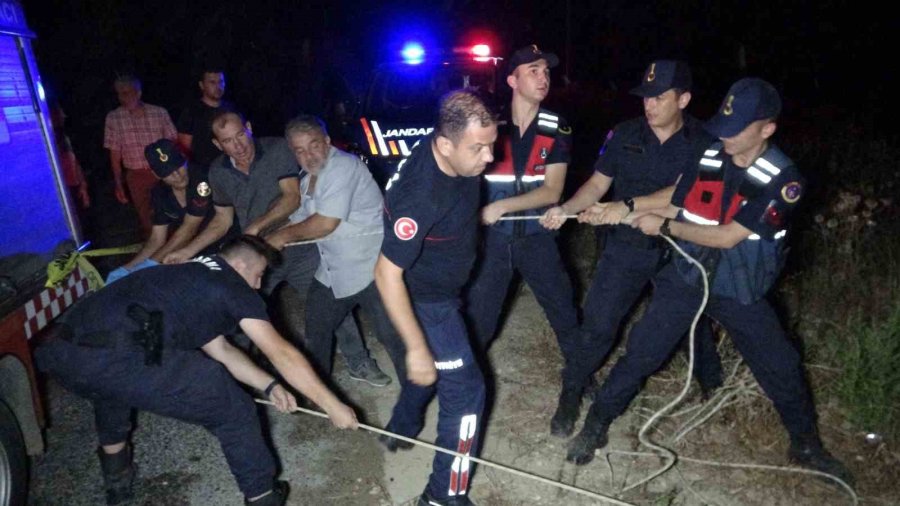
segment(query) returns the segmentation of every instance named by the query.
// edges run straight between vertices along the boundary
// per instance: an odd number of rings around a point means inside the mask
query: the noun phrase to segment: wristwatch
[[[669,218],[665,218],[659,229],[660,236],[661,235],[670,236],[671,238],[671,231],[669,227],[669,226],[671,219]]]
[[[623,200],[623,202],[627,207],[629,211],[630,212],[634,212],[635,208],[635,202],[633,198],[627,198]]]

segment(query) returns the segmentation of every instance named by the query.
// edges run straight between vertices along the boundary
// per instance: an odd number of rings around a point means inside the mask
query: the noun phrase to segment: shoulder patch
[[[410,240],[414,238],[418,230],[418,225],[416,221],[411,218],[405,217],[401,217],[394,223],[393,230],[397,238],[404,241]]]
[[[206,181],[203,181],[198,184],[196,189],[198,194],[202,197],[208,197],[211,193],[211,189],[209,185]]]
[[[557,129],[559,133],[565,135],[570,135],[572,132],[572,128],[569,126],[561,126]]]
[[[800,199],[802,192],[802,186],[798,181],[793,181],[784,185],[781,190],[781,195],[784,201],[791,204],[796,203]]]

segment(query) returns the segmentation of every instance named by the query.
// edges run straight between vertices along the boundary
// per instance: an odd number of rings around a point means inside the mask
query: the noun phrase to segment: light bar
[[[414,65],[422,63],[424,60],[425,52],[423,46],[416,42],[407,42],[403,47],[401,53],[404,63]]]
[[[483,57],[490,56],[491,52],[490,47],[486,44],[476,44],[471,49],[471,53],[476,56]]]

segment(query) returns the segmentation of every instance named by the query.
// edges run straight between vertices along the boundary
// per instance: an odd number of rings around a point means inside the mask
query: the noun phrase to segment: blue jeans
[[[760,385],[772,401],[790,435],[799,436],[815,434],[815,414],[811,397],[803,372],[800,355],[783,330],[773,309],[765,299],[743,306],[733,299],[711,296],[704,313],[723,325]],[[631,331],[625,354],[616,364],[597,394],[591,410],[600,420],[610,421],[622,414],[639,391],[644,380],[655,372],[671,354],[688,328],[702,300],[702,291],[684,282],[670,263],[654,278],[655,290],[646,313]]]
[[[335,330],[348,316],[352,318],[352,310],[358,306],[371,317],[375,326],[377,339],[383,344],[393,363],[401,385],[405,380],[405,348],[401,339],[394,328],[386,312],[374,282],[370,283],[366,288],[351,296],[339,299],[334,297],[333,290],[314,279],[310,286],[307,298],[306,325],[306,338],[311,360],[325,378],[331,375],[332,368]]]
[[[620,238],[620,234],[611,231],[597,265],[583,308],[584,320],[581,327],[584,341],[580,341],[582,348],[577,355],[581,358],[576,362],[568,364],[563,377],[572,381],[563,388],[581,388],[586,385],[589,377],[602,366],[615,344],[623,320],[658,270],[663,250],[659,247],[648,247],[649,242],[634,244]],[[712,388],[721,384],[721,365],[709,321],[704,318],[698,324],[695,334],[695,360],[693,373],[705,388]]]
[[[131,430],[131,409],[139,409],[202,426],[218,439],[231,471],[244,495],[248,497],[258,496],[272,489],[275,475],[275,461],[265,442],[254,402],[222,365],[198,350],[164,349],[160,366],[144,365],[144,350],[122,342],[115,348],[91,348],[74,345],[59,338],[38,346],[34,354],[41,370],[48,372],[69,390],[93,402],[98,439],[101,446],[125,442]]]
[[[556,335],[564,359],[567,363],[574,359],[579,350],[574,341],[578,339],[578,321],[573,288],[559,252],[555,236],[551,234],[535,234],[517,238],[502,233],[489,231],[485,235],[482,255],[473,281],[468,290],[466,301],[466,314],[472,326],[474,339],[481,351],[485,351],[494,337],[513,274],[516,269],[532,290]]]
[[[387,430],[409,437],[415,437],[422,429],[426,407],[437,391],[439,406],[436,445],[472,456],[477,456],[485,399],[485,388],[483,376],[474,358],[468,339],[464,322],[457,301],[429,303],[414,303],[414,311],[424,332],[438,371],[438,379],[434,385],[423,387],[404,381]],[[466,494],[474,466],[469,460],[436,452],[427,490],[434,498],[443,498]]]

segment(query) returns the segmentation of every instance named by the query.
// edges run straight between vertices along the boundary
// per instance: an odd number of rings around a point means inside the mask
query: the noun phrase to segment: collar
[[[254,138],[255,155],[253,160],[248,168],[248,173],[252,171],[252,167],[256,164],[256,162],[264,156],[264,150],[261,144],[258,139]],[[229,156],[227,158],[228,166],[233,170],[244,173],[237,168],[234,159]]]

